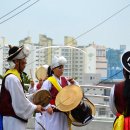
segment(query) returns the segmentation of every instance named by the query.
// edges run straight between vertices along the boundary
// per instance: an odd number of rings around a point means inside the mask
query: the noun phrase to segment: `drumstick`
[[[33,78],[32,77],[32,73],[30,68],[30,74],[32,80]]]

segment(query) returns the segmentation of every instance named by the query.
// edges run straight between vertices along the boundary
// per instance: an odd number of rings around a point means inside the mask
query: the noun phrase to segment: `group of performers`
[[[64,67],[67,61],[63,56],[58,57],[54,56],[52,59],[52,65],[43,65],[44,71],[40,70],[40,74],[45,76],[38,80],[40,81],[35,90],[34,89],[34,82],[32,79],[29,89],[29,93],[32,93],[32,100],[29,100],[26,96],[24,92],[24,84],[22,78],[22,73],[27,63],[26,59],[29,54],[29,49],[25,46],[18,47],[16,46],[10,47],[9,52],[8,60],[10,67],[5,73],[2,82],[0,96],[0,130],[26,130],[27,124],[28,119],[31,118],[34,113],[37,113],[35,119],[35,130],[71,130],[71,123],[78,126],[82,126],[88,124],[92,119],[95,114],[95,106],[87,99],[85,102],[83,99],[83,94],[81,89],[77,81],[72,78],[63,77]],[[110,97],[110,107],[112,111],[116,116],[116,119],[113,126],[113,130],[130,130],[130,118],[129,120],[130,112],[130,54],[130,50],[129,52],[124,53],[121,60],[123,67],[123,72],[125,79],[124,81],[114,85],[111,90]]]
[[[95,109],[93,104],[88,100],[85,103],[83,100],[83,95],[79,85],[77,81],[72,78],[63,77],[64,67],[67,61],[63,56],[58,57],[54,56],[52,59],[52,65],[44,65],[44,69],[47,71],[42,75],[45,75],[41,82],[37,86],[37,92],[31,89],[33,87],[29,87],[30,93],[34,93],[32,96],[36,97],[37,93],[44,89],[44,94],[42,95],[44,98],[44,103],[35,103],[32,99],[32,101],[28,100],[23,90],[24,86],[22,79],[22,73],[27,63],[26,59],[29,54],[29,49],[24,46],[19,47],[15,46],[11,47],[10,45],[9,54],[7,61],[9,62],[10,68],[5,73],[2,82],[0,97],[0,130],[26,130],[27,124],[28,119],[31,118],[35,111],[37,113],[35,119],[36,117],[35,124],[35,130],[70,130],[73,123],[77,121],[79,126],[85,125],[92,120],[92,117],[95,113]],[[129,52],[124,53],[121,60],[123,67],[123,72],[125,80],[119,83],[114,85],[111,90],[110,97],[110,107],[112,111],[116,116],[116,119],[113,126],[113,130],[130,130],[130,118],[129,120],[130,112],[130,54],[130,50]],[[34,80],[31,81],[31,86],[34,86]],[[83,106],[85,109],[82,110]],[[82,111],[85,110],[85,113]]]
[[[34,93],[35,94],[31,95],[35,97],[40,90],[44,90],[44,92],[48,92],[47,96],[48,96],[49,100],[49,101],[46,105],[46,103],[43,105],[39,103],[38,104],[34,102],[29,100],[26,96],[23,90],[23,83],[21,74],[22,74],[26,65],[27,64],[26,59],[29,54],[29,49],[25,46],[18,47],[16,46],[11,47],[10,45],[9,54],[9,55],[7,59],[10,65],[10,69],[5,72],[4,78],[2,81],[1,91],[0,96],[0,116],[2,120],[2,125],[1,129],[6,130],[26,130],[28,118],[29,120],[34,113],[35,112],[39,114],[36,114],[35,126],[35,130],[70,130],[71,128],[72,121],[70,119],[68,115],[69,110],[73,109],[78,106],[83,97],[83,94],[77,81],[76,82],[73,78],[69,78],[62,76],[64,71],[64,65],[66,64],[67,60],[62,56],[59,57],[55,56],[52,58],[52,62],[51,66],[45,65],[46,72],[46,76],[42,80],[42,85],[37,86],[38,91],[36,92],[30,88],[30,93]],[[84,104],[85,111],[88,110],[87,116],[83,117],[82,122],[81,124],[85,125],[89,118],[87,117],[92,117],[92,114],[91,105],[86,107],[86,104],[82,103],[81,103],[83,107]],[[65,94],[59,96],[59,100],[58,98],[57,103],[56,105],[56,98],[58,94],[62,90],[67,87],[65,86],[70,86],[67,88],[73,88],[71,89],[67,89],[67,93],[63,92],[61,92]],[[31,86],[34,86],[34,82],[32,79],[31,84]],[[45,98],[44,102],[45,102],[47,97],[43,97]],[[79,116],[76,118],[80,120]],[[76,85],[72,87],[71,86],[71,85]],[[65,110],[67,109],[68,111]]]

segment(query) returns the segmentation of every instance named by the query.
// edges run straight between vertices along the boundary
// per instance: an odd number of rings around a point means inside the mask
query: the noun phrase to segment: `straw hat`
[[[80,102],[83,97],[83,93],[81,88],[79,86],[75,85],[71,85],[67,86],[62,89],[61,90],[57,95],[56,97],[56,101],[55,101],[57,109],[59,109],[61,111],[65,112],[69,111],[73,109],[77,106],[78,106]]]
[[[34,92],[33,99],[33,103],[36,105],[42,105],[44,107],[48,105],[50,101],[51,97],[50,93],[46,90],[41,90],[37,91],[35,94]]]
[[[38,80],[43,79],[45,79],[47,76],[47,71],[49,66],[47,65],[42,65],[44,66],[40,66],[36,69],[35,73],[36,77]]]

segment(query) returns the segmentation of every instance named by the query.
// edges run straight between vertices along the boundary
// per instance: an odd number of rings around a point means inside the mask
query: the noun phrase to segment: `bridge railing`
[[[115,117],[111,111],[110,108],[109,103],[110,89],[111,89],[113,85],[112,84],[108,86],[108,84],[106,85],[81,85],[79,86],[83,89],[84,93],[84,96],[88,98],[95,106],[96,110],[95,120],[103,120],[112,121],[116,118]]]

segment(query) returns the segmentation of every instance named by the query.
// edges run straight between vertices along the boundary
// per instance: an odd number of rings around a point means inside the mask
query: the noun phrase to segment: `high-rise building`
[[[108,77],[107,76],[107,66],[106,51],[106,47],[105,46],[97,45],[94,43],[90,44],[90,46],[93,46],[96,50],[96,73],[100,74],[102,79],[106,78],[105,79]]]
[[[121,59],[120,61],[121,57],[121,56],[125,50],[126,46],[125,48],[125,45],[121,45],[120,48],[121,49],[115,49],[109,48],[107,49],[107,53],[106,54],[108,55],[106,55],[108,63],[107,74],[107,78],[110,78],[111,80],[114,79],[123,79],[123,75],[122,70],[123,68],[121,64]]]

